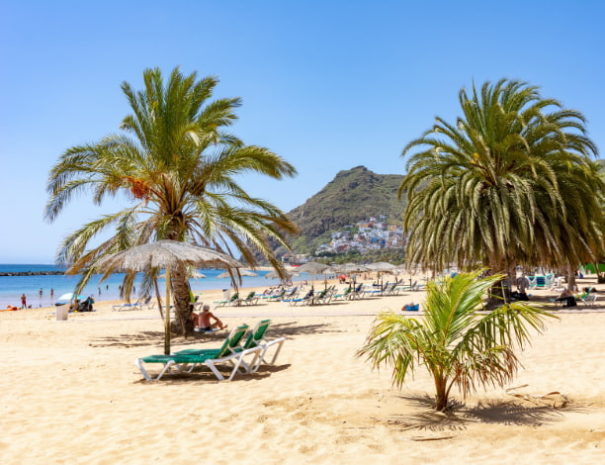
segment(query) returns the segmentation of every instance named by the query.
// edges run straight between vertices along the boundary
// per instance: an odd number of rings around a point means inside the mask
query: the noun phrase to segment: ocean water
[[[55,275],[48,276],[0,276],[0,308],[4,308],[8,305],[21,306],[20,297],[24,292],[27,298],[27,304],[34,308],[53,305],[60,295],[73,291],[79,279],[79,276]],[[91,295],[97,300],[119,299],[119,289],[124,275],[117,272],[100,284],[101,275],[94,276],[81,294],[85,297]],[[225,289],[230,287],[231,283],[230,278],[216,278],[225,270],[217,269],[199,269],[208,278],[191,279],[190,283],[193,291]],[[54,271],[65,269],[54,265],[34,264],[28,265],[0,264],[0,272]],[[257,271],[257,277],[242,277],[242,287],[269,286],[277,284],[279,280],[263,278],[269,271]],[[134,282],[137,289],[136,297],[140,289],[141,276]],[[302,274],[298,280],[313,279],[310,275]],[[161,290],[165,289],[165,283],[163,279],[159,279],[159,286]],[[51,289],[55,291],[51,298]]]

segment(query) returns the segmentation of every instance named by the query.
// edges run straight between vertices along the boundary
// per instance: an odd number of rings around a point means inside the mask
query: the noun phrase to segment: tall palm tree
[[[438,117],[434,126],[404,148],[403,155],[415,151],[408,162],[408,173],[400,188],[400,195],[407,194],[408,202],[404,215],[404,223],[409,235],[407,249],[408,260],[435,269],[441,269],[452,262],[464,267],[479,263],[495,272],[511,273],[516,264],[550,264],[573,267],[590,256],[603,244],[602,228],[604,217],[600,204],[605,188],[591,157],[597,152],[595,144],[586,136],[585,119],[579,112],[563,108],[557,100],[541,98],[538,88],[518,81],[501,80],[495,84],[487,82],[479,90],[473,86],[470,96],[464,88],[458,93],[462,114],[453,125]]]
[[[238,183],[238,176],[249,171],[278,179],[296,174],[295,168],[267,148],[245,144],[236,137],[224,131],[236,118],[235,110],[241,103],[239,98],[211,99],[217,80],[214,76],[198,79],[196,73],[185,76],[176,68],[165,83],[158,68],[144,70],[144,90],[135,92],[126,81],[121,85],[132,112],[123,119],[121,126],[124,133],[108,136],[96,143],[72,147],[66,150],[50,173],[48,185],[49,199],[46,209],[46,217],[52,222],[75,195],[90,194],[97,205],[109,196],[124,192],[132,203],[128,208],[87,223],[64,240],[57,259],[71,265],[70,272],[83,274],[78,288],[83,287],[95,271],[95,263],[105,255],[158,239],[185,241],[232,253],[233,245],[248,264],[254,266],[259,252],[281,273],[282,269],[272,250],[270,239],[287,246],[283,233],[296,231],[296,227],[277,207],[263,200],[249,195]],[[171,280],[178,317],[185,331],[191,331],[187,269],[174,269]],[[90,241],[106,228],[114,228],[114,236],[89,249]],[[122,288],[126,298],[130,295],[134,274],[127,274]],[[148,270],[144,286],[151,287],[158,270]]]
[[[529,342],[531,329],[542,331],[544,318],[554,316],[542,310],[523,303],[516,303],[505,305],[487,314],[478,314],[487,290],[503,276],[496,275],[479,278],[481,271],[461,273],[440,283],[429,282],[424,309],[424,318],[419,320],[393,313],[383,313],[378,316],[365,344],[358,352],[358,356],[366,356],[376,369],[383,365],[393,365],[393,383],[400,388],[411,373],[419,366],[426,368],[434,381],[436,394],[435,409],[441,411],[447,410],[451,389],[456,385],[465,395],[480,385],[503,385],[512,380],[520,364],[514,350],[515,346],[521,349]]]

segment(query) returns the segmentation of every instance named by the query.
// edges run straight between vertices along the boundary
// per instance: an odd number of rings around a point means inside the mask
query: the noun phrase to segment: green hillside
[[[291,243],[295,253],[312,253],[318,245],[329,239],[331,232],[336,231],[343,227],[359,221],[363,221],[372,216],[386,215],[388,224],[400,224],[404,205],[397,197],[397,191],[403,179],[403,175],[382,175],[374,173],[363,166],[358,166],[349,170],[341,171],[320,191],[307,200],[304,204],[287,213],[300,228],[300,235],[292,239]]]

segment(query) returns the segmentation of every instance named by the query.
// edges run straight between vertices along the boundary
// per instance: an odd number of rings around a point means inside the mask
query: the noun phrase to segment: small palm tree
[[[88,194],[99,205],[108,197],[123,193],[130,204],[126,209],[87,223],[65,238],[57,260],[71,265],[71,272],[83,274],[77,289],[82,288],[97,270],[95,265],[102,257],[134,246],[161,239],[189,242],[231,253],[233,246],[250,266],[254,266],[261,255],[283,274],[283,270],[273,251],[275,243],[287,247],[283,234],[295,232],[296,227],[281,210],[270,203],[250,195],[239,185],[240,175],[251,172],[279,179],[297,173],[292,165],[265,147],[246,145],[235,136],[225,131],[237,118],[235,110],[241,103],[239,98],[211,99],[218,80],[212,76],[198,79],[196,73],[185,76],[176,67],[166,82],[158,68],[144,70],[144,89],[136,92],[127,82],[121,85],[132,112],[121,121],[122,134],[110,135],[99,142],[68,148],[50,172],[48,185],[49,199],[46,209],[46,217],[52,222],[75,195]],[[191,331],[188,274],[186,267],[179,267],[170,275],[178,318],[184,331]],[[128,298],[135,274],[128,273],[123,284],[124,295]],[[159,270],[148,270],[144,288],[150,289]],[[95,243],[98,234],[112,228],[114,233],[109,239]]]
[[[419,366],[425,366],[435,382],[436,396],[435,408],[439,411],[446,410],[451,389],[456,384],[465,395],[480,385],[504,385],[513,378],[520,364],[514,350],[516,345],[520,350],[529,342],[531,329],[541,332],[544,318],[553,316],[540,309],[521,303],[507,304],[487,314],[478,314],[487,290],[503,277],[498,275],[479,278],[481,271],[459,274],[440,283],[430,282],[422,321],[393,313],[384,313],[378,316],[365,344],[358,352],[358,356],[367,356],[375,368],[388,364],[393,364],[393,383],[400,388],[407,376]]]

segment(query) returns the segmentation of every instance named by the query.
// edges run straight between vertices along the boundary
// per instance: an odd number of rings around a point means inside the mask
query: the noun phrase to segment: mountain
[[[404,204],[398,199],[397,192],[403,179],[403,175],[385,175],[377,174],[362,166],[358,166],[348,170],[340,171],[324,188],[310,198],[302,205],[290,211],[287,215],[300,227],[300,234],[290,240],[294,253],[313,253],[319,245],[330,240],[331,233],[361,221],[366,221],[371,217],[378,217],[382,215],[386,218],[385,223],[400,225]]]

